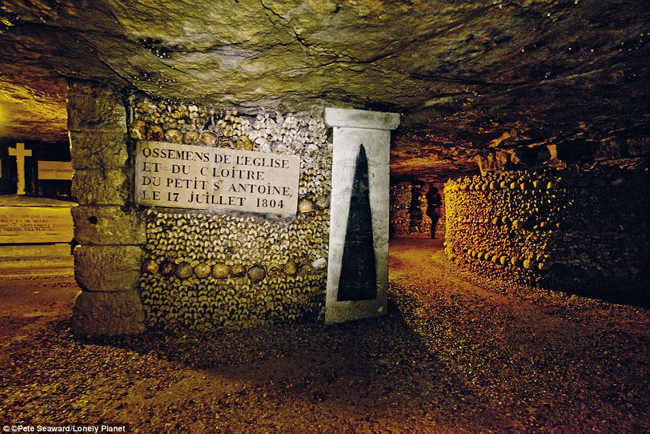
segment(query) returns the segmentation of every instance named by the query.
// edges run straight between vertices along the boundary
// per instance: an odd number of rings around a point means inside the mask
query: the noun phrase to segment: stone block
[[[127,121],[126,110],[121,96],[117,90],[107,86],[103,86],[77,81],[70,81],[69,86],[67,107],[68,113],[68,131],[118,132],[127,133]]]
[[[124,292],[82,292],[76,297],[72,318],[72,332],[76,337],[95,336],[109,336],[127,334],[136,334],[144,331],[144,314],[140,297],[136,291],[128,291]]]
[[[127,139],[127,135],[123,133],[105,132],[70,131],[72,165],[74,169],[120,169],[124,167],[128,158]]]
[[[142,244],[146,243],[145,222],[144,216],[131,209],[125,210],[121,207],[115,206],[77,206],[71,208],[74,224],[75,241],[83,245],[93,244],[98,245],[129,245]]]
[[[81,205],[124,205],[128,199],[129,193],[128,183],[126,175],[120,170],[76,170],[73,177],[72,184],[72,194],[76,201]]]
[[[87,291],[95,292],[137,290],[143,252],[140,246],[83,246],[77,246],[74,252],[75,277],[78,284],[81,288]]]
[[[331,127],[339,127],[356,128],[378,130],[394,130],[400,125],[400,115],[397,113],[377,112],[364,110],[333,108],[325,108],[325,123]]]

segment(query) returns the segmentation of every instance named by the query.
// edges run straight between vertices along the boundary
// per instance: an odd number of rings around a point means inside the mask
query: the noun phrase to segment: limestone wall
[[[126,96],[118,90],[77,82],[71,84],[69,100],[70,133],[74,173],[73,192],[79,204],[74,210],[75,236],[80,244],[75,253],[77,278],[83,292],[75,308],[74,326],[76,334],[115,334],[141,331],[145,327],[208,329],[214,327],[257,324],[272,321],[316,320],[323,312],[327,270],[332,149],[320,112],[288,114],[260,111],[241,113],[191,104],[152,100],[140,95]],[[134,151],[138,139],[300,156],[299,209],[294,219],[253,214],[136,206],[133,195]]]
[[[581,293],[605,294],[642,288],[648,283],[650,247],[647,215],[650,210],[649,179],[648,172],[603,167],[594,169],[573,168],[564,170],[520,171],[495,173],[449,181],[445,188],[447,221],[446,251],[449,257],[460,265],[488,278],[496,278]]]

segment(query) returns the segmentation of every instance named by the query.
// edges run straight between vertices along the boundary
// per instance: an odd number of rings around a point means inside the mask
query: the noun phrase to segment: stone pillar
[[[325,113],[325,123],[333,129],[333,164],[329,256],[325,324],[335,323],[380,315],[386,312],[388,277],[389,202],[389,175],[390,131],[399,126],[399,114],[357,110],[326,108]]]
[[[71,190],[79,206],[72,208],[75,240],[80,244],[74,251],[76,280],[82,291],[75,302],[72,320],[72,332],[78,336],[138,333],[144,330],[144,316],[137,288],[145,239],[144,219],[137,213],[132,203],[132,189],[130,182],[132,171],[129,160],[126,111],[120,93],[113,88],[76,81],[69,83],[68,102],[68,127],[71,145],[72,165],[75,171]]]

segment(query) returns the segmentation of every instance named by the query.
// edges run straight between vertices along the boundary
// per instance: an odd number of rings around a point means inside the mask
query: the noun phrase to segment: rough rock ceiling
[[[48,75],[46,70],[42,70],[43,75],[37,76],[24,77],[18,80],[7,80],[0,76],[0,138],[8,137],[20,140],[26,140],[54,142],[67,140],[66,121],[67,117],[66,108],[66,96],[68,88],[64,79]]]
[[[62,113],[61,77],[82,78],[136,88],[158,97],[245,107],[265,105],[292,111],[313,103],[396,111],[405,114],[393,154],[393,171],[397,176],[432,175],[470,167],[468,161],[483,150],[577,141],[625,140],[630,133],[647,135],[650,115],[650,4],[637,0],[392,0],[209,0],[192,2],[163,0],[124,1],[116,0],[5,0],[0,8],[0,84],[3,99],[17,99],[11,95],[32,95],[39,104],[52,104],[53,113]],[[52,117],[39,120],[64,134],[61,122]],[[17,122],[30,121],[25,113]]]

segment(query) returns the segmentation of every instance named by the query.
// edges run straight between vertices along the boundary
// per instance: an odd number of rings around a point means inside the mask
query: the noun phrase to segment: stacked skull
[[[647,194],[642,186],[648,182],[648,173],[625,172],[615,168],[575,168],[561,170],[547,169],[535,171],[500,172],[449,181],[445,186],[447,238],[446,251],[449,259],[487,279],[495,279],[586,292],[605,291],[609,288],[636,284],[641,280],[640,267],[649,250],[646,232],[647,225],[642,217],[648,210]],[[630,195],[616,180],[625,178],[627,185],[642,194]]]

